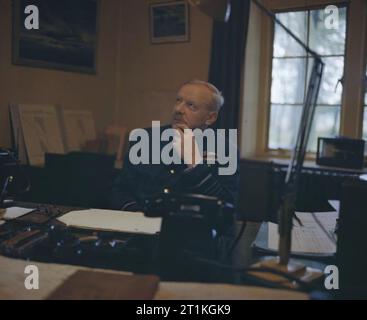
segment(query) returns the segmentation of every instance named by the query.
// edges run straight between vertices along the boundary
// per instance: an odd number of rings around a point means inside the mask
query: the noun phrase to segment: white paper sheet
[[[6,208],[5,211],[0,213],[0,218],[4,219],[5,220],[10,220],[15,219],[22,216],[35,210],[35,209],[24,208],[18,207],[13,207],[9,208]]]
[[[160,231],[162,218],[153,218],[145,217],[142,212],[116,211],[111,210],[89,209],[88,210],[72,211],[58,218],[58,220],[69,226],[92,229],[125,232],[152,234]]]
[[[334,208],[336,212],[339,212],[340,210],[340,201],[338,200],[330,200],[328,201],[330,205]]]
[[[324,227],[328,233],[327,236],[310,213],[299,213],[298,211],[297,215],[302,222],[303,226],[298,226],[296,221],[292,231],[292,238],[291,251],[295,253],[317,253],[332,254],[336,252],[336,244],[330,239],[335,237],[334,232],[336,224],[336,220],[338,217],[338,212],[323,212],[315,213],[315,215],[319,221]],[[278,232],[278,225],[273,223],[268,223],[268,243],[269,249],[278,250],[279,235]]]

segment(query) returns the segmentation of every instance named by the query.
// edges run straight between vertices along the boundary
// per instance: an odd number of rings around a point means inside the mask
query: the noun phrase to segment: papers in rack
[[[63,154],[67,152],[83,150],[82,149],[87,141],[96,139],[96,132],[93,113],[89,110],[71,109],[73,110],[64,109],[59,106],[51,105],[9,104],[12,132],[13,144],[16,151],[22,164],[28,164],[36,166],[43,166],[45,162],[45,153],[52,153]]]
[[[161,227],[162,218],[153,218],[145,217],[142,212],[116,211],[111,210],[89,209],[88,210],[72,211],[58,218],[58,220],[64,223],[68,226],[99,230],[114,231],[150,234],[154,234],[160,231]]]
[[[62,154],[65,152],[59,123],[56,108],[52,105],[18,105],[19,113],[24,136],[29,161],[31,165],[44,165],[44,156],[46,152]]]
[[[67,148],[68,152],[75,151],[80,151],[88,140],[95,140],[97,137],[95,126],[94,118],[92,112],[87,110],[62,110],[63,117],[62,118],[62,122],[66,140]]]
[[[21,164],[26,164],[28,163],[27,154],[22,126],[20,120],[18,105],[10,104],[9,107],[11,124],[12,134],[12,141],[13,147],[17,154],[19,160]]]
[[[338,217],[338,212],[322,212],[314,213],[315,219],[311,213],[304,212],[302,213],[298,212],[297,215],[304,226],[299,226],[296,221],[292,231],[292,239],[291,252],[296,253],[311,253],[332,254],[336,252],[335,236],[334,232],[336,224],[336,220]],[[278,232],[278,225],[273,223],[269,223],[268,228],[268,243],[269,249],[278,250],[279,235]],[[320,227],[316,220],[316,218],[323,227],[323,228]],[[323,230],[324,229],[329,234],[326,234]]]

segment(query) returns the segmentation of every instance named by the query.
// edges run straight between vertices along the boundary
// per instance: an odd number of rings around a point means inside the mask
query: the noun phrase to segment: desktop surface
[[[157,265],[154,260],[160,235],[148,235],[108,232],[96,232],[92,230],[82,230],[63,226],[55,218],[71,210],[80,209],[78,208],[47,206],[29,203],[18,203],[19,206],[38,209],[22,217],[8,222],[0,226],[0,242],[1,254],[6,256],[1,258],[10,263],[25,263],[32,260],[37,264],[67,265],[71,268],[89,268],[101,270],[113,270],[117,272],[140,274],[157,274]],[[246,231],[234,251],[233,258],[234,268],[246,268],[262,258],[253,253],[251,247],[256,237],[262,241],[266,241],[266,236],[262,231],[258,232],[261,224],[248,222]],[[161,281],[165,282],[198,283],[202,282],[215,284],[242,285],[246,283],[238,272],[235,277],[232,273],[219,274],[217,270],[205,269],[205,265],[201,265],[204,271],[193,277],[161,277]],[[28,233],[36,232],[30,236],[31,242],[25,241],[27,234],[14,239],[14,233]],[[46,240],[41,237],[39,242],[38,235],[45,232],[49,234]],[[201,289],[212,296],[214,291]],[[315,262],[307,261],[308,265],[315,266]],[[205,273],[214,272],[208,277],[204,277]],[[118,244],[110,247],[111,240]],[[187,293],[182,286],[183,293]],[[321,265],[316,261],[317,266]],[[241,224],[237,224],[238,229]]]

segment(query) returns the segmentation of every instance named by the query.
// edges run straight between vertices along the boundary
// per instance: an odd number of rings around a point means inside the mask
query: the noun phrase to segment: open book
[[[333,257],[336,251],[336,236],[335,232],[339,213],[339,207],[336,201],[329,202],[335,209],[335,211],[325,212],[317,212],[313,213],[309,212],[297,212],[296,214],[299,219],[301,224],[295,220],[292,230],[292,235],[291,254],[295,256],[314,257]],[[278,224],[270,223],[263,223],[263,224],[253,245],[253,248],[259,252],[273,254],[277,254],[279,241]]]
[[[298,253],[305,253],[334,254],[336,251],[336,242],[335,233],[336,221],[338,217],[338,212],[324,212],[311,214],[311,213],[304,212],[296,214],[302,223],[300,226],[296,221],[292,229],[292,237],[291,252]],[[279,238],[278,229],[278,225],[273,223],[269,223],[268,230],[268,245],[269,249],[276,250],[278,249]]]

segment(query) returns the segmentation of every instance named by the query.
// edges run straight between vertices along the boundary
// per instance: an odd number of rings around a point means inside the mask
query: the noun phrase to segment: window
[[[343,87],[340,82],[343,77],[346,36],[346,21],[347,11],[346,7],[339,7],[339,29],[327,29],[325,25],[324,9],[282,12],[276,14],[277,18],[286,26],[292,30],[297,37],[320,55],[325,64],[323,77],[309,141],[308,150],[315,153],[317,146],[317,137],[331,137],[339,134],[342,97],[342,91]],[[294,145],[302,110],[303,103],[307,88],[313,60],[297,42],[293,39],[280,26],[275,25],[274,31],[272,64],[270,98],[268,126],[267,149],[292,149]],[[365,122],[367,122],[367,116],[365,112]],[[367,136],[367,123],[365,129]]]

